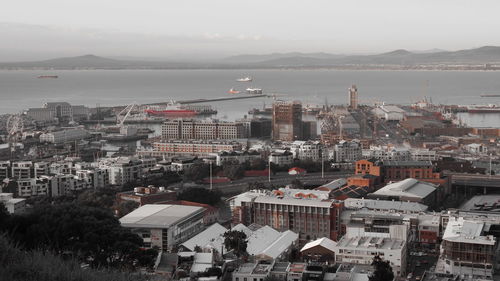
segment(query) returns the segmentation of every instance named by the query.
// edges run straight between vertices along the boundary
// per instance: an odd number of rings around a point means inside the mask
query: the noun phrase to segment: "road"
[[[322,177],[321,172],[315,173],[311,173],[301,176],[292,176],[285,172],[279,173],[271,176],[271,181],[269,182],[267,177],[248,177],[230,182],[224,183],[213,183],[213,189],[220,190],[224,194],[229,195],[236,194],[247,191],[250,183],[259,182],[265,185],[266,187],[271,185],[280,186],[284,186],[291,183],[294,179],[298,179],[305,185],[319,185],[327,183],[339,178],[344,178],[353,175],[349,172],[342,171],[338,172],[325,172],[324,177]],[[203,187],[209,187],[206,183]]]

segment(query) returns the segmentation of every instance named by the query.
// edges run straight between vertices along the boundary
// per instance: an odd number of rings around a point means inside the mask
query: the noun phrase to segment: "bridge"
[[[453,173],[447,175],[451,177],[451,184],[455,186],[472,187],[497,188],[499,188],[500,192],[500,176],[487,175],[475,174],[459,174]]]

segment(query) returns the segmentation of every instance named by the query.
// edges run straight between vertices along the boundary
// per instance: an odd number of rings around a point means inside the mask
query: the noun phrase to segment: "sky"
[[[436,48],[450,50],[466,49],[487,45],[500,45],[500,36],[495,35],[500,28],[500,0],[350,0],[287,0],[176,0],[16,0],[3,2],[0,11],[0,61],[39,59],[64,56],[90,54],[118,57],[125,57],[194,59],[211,58],[253,53],[260,54],[276,52],[324,52],[341,54],[374,53],[390,51],[395,49],[424,50]]]

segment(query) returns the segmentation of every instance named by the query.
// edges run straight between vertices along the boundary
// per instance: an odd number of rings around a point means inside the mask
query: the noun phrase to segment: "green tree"
[[[183,179],[186,181],[200,181],[209,176],[210,172],[210,168],[208,164],[202,163],[197,163],[184,170]]]
[[[245,170],[243,165],[236,163],[229,163],[225,162],[223,166],[223,172],[225,176],[231,179],[239,179],[243,177],[244,176],[244,172]]]
[[[247,241],[247,237],[245,233],[241,231],[235,231],[227,231],[224,235],[224,244],[225,248],[229,250],[233,250],[236,256],[240,257],[247,254],[247,250],[246,252],[248,242]]]
[[[115,202],[116,191],[111,189],[101,189],[99,190],[86,190],[81,193],[77,198],[77,203],[80,204],[93,207],[111,208]]]
[[[266,188],[265,184],[259,181],[255,181],[257,182],[249,182],[248,185],[248,190],[261,189],[266,189]]]
[[[394,274],[391,266],[390,265],[389,261],[383,261],[378,255],[374,257],[371,265],[374,267],[374,272],[369,276],[369,280],[372,281],[392,281],[394,278]]]
[[[5,206],[4,203],[0,202],[0,232],[6,227],[10,219],[10,215]]]
[[[263,170],[267,168],[267,162],[263,159],[255,159],[251,161],[250,160],[249,167],[250,169],[255,170]]]
[[[193,187],[195,188],[189,188],[184,191],[177,196],[178,201],[179,200],[183,200],[212,205],[213,206],[217,205],[221,200],[221,196],[222,196],[221,192],[217,190],[213,191],[203,188]]]
[[[128,214],[139,207],[139,203],[134,201],[130,201],[129,200],[121,202],[120,202],[116,208],[116,210],[118,214],[119,217],[122,217]]]
[[[302,181],[299,180],[299,179],[296,179],[292,180],[290,184],[292,188],[300,189],[303,188],[303,185]]]
[[[57,254],[69,254],[81,261],[89,264],[93,267],[110,267],[128,269],[134,269],[136,265],[150,266],[156,251],[145,251],[141,249],[143,245],[142,239],[137,235],[122,227],[110,210],[99,208],[67,203],[63,204],[39,206],[34,211],[24,215],[12,217],[9,232],[15,241],[28,250],[38,249],[49,250]]]

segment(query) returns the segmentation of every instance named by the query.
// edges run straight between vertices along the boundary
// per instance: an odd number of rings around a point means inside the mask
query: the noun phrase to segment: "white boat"
[[[247,76],[247,77],[237,79],[236,81],[239,82],[251,82],[253,81],[252,77]]]
[[[262,95],[263,93],[262,89],[258,88],[247,88],[246,90],[248,94],[258,95]]]

